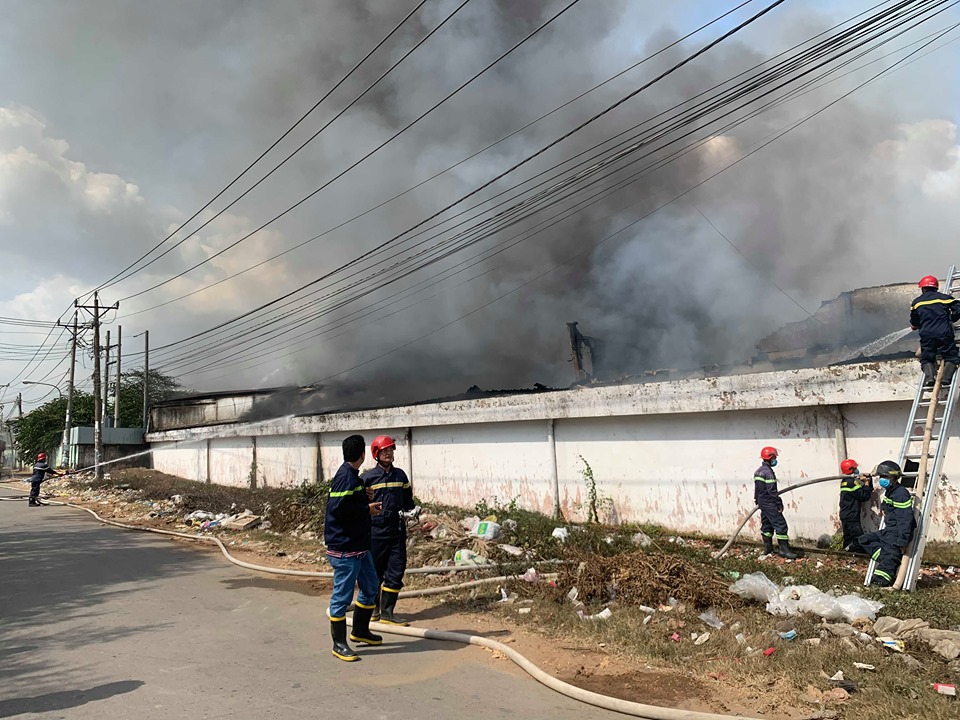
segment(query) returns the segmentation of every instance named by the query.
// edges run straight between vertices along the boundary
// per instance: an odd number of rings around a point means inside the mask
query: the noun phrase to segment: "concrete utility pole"
[[[93,387],[95,416],[94,425],[94,454],[95,474],[96,480],[102,480],[103,476],[102,464],[103,460],[103,419],[104,407],[101,389],[100,342],[100,327],[102,314],[119,308],[119,302],[110,307],[102,307],[99,302],[98,292],[94,292],[94,306],[77,306],[91,314],[93,321],[94,338],[93,343]]]
[[[146,430],[148,426],[149,416],[149,330],[144,330],[144,364],[143,387],[143,418],[142,427]]]
[[[23,417],[22,404],[22,393],[18,393],[17,398],[17,404],[18,420],[22,421]],[[22,461],[17,454],[18,459],[17,462],[18,469],[22,469]],[[18,423],[18,428],[22,427]]]
[[[120,427],[120,394],[121,372],[122,342],[122,326],[118,326],[116,350],[116,380],[114,400],[114,427]]]
[[[111,333],[107,329],[106,334],[105,346],[103,346],[104,354],[103,368],[101,377],[102,387],[102,412],[105,419],[108,408],[109,394],[109,376],[111,340]]]
[[[61,463],[65,466],[70,466],[69,449],[69,438],[72,425],[72,412],[75,382],[76,355],[78,340],[78,302],[74,300],[75,310],[71,333],[72,337],[68,387],[66,402],[65,421],[61,444]]]

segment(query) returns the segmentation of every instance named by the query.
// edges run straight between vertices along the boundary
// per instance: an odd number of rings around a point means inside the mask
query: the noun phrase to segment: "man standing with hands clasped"
[[[359,469],[365,458],[365,439],[359,435],[351,435],[342,442],[344,462],[333,478],[326,509],[324,535],[327,558],[334,570],[334,586],[329,608],[334,656],[349,663],[361,659],[347,644],[346,610],[352,602],[355,587],[359,587],[353,618],[350,640],[370,645],[380,645],[383,637],[370,633],[369,625],[375,606],[379,584],[371,553],[371,516],[381,513],[381,502],[369,502],[359,475]]]

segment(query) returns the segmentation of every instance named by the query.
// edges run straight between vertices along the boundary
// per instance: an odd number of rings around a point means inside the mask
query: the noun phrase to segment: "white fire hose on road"
[[[379,632],[428,640],[452,642],[483,647],[500,652],[539,683],[569,698],[607,710],[650,720],[730,720],[733,716],[648,705],[612,697],[586,690],[549,675],[523,655],[507,645],[484,637],[437,630],[370,623]],[[64,506],[85,511],[104,524],[130,530],[136,530],[192,540],[214,541],[228,561],[240,567],[254,571],[287,576],[333,578],[333,572],[305,571],[267,567],[246,562],[233,557],[219,538],[207,535],[195,535],[162,529],[136,526],[102,518],[94,511],[78,505],[47,500],[44,504]],[[400,597],[416,597],[439,594],[486,584],[498,583],[517,578],[517,576],[500,576],[445,586],[400,592]],[[406,572],[461,572],[485,567],[480,565],[410,569]],[[738,715],[738,720],[761,720]],[[348,618],[348,623],[352,625],[352,619]]]

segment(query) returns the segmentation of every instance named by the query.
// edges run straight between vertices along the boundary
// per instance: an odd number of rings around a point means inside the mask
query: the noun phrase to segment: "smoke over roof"
[[[468,387],[564,386],[571,378],[566,322],[578,320],[584,332],[603,340],[611,374],[631,374],[650,368],[733,363],[751,355],[759,339],[845,289],[942,273],[954,259],[960,172],[951,63],[947,54],[922,60],[841,102],[710,182],[590,250],[590,246],[652,211],[892,60],[811,93],[742,125],[542,233],[413,299],[443,293],[378,322],[359,320],[287,358],[279,340],[260,349],[259,363],[183,372],[183,383],[198,390],[321,382],[334,405],[400,402],[457,393]],[[410,8],[375,2],[327,3],[84,3],[83,9],[15,2],[3,38],[8,53],[20,53],[25,77],[1,82],[0,139],[0,218],[24,243],[2,255],[14,278],[0,315],[56,315],[79,292],[102,281],[185,219],[341,77]],[[291,215],[200,270],[120,308],[122,316],[209,284],[341,222],[477,151],[708,20],[702,3],[680,2],[652,17],[642,4],[621,1],[580,4],[416,127]],[[104,294],[107,302],[154,284],[232,242],[376,146],[558,10],[558,3],[472,1],[367,97],[240,205],[163,260]],[[682,44],[418,190],[275,262],[176,304],[123,320],[125,336],[147,328],[158,345],[206,328],[298,286],[395,235],[553,139],[734,25],[732,20]],[[659,113],[866,8],[868,3],[838,2],[815,8],[785,6],[549,152],[515,178],[526,178]],[[371,62],[282,147],[294,148],[460,3],[429,2]],[[331,322],[426,277],[417,275],[318,322]],[[51,260],[47,274],[33,272],[35,255]],[[903,45],[941,26],[936,23],[903,38]],[[492,239],[489,244],[537,223],[533,220]],[[395,352],[390,351],[444,326],[441,330]],[[409,301],[385,303],[392,312]]]

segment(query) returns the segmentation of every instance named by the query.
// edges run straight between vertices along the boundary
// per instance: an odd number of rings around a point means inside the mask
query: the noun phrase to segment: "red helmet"
[[[939,288],[939,282],[936,277],[931,275],[924,276],[919,282],[918,285],[921,288],[932,288],[936,289]]]
[[[47,459],[47,454],[42,452],[38,454],[37,459],[39,461],[43,461]]]
[[[842,473],[847,475],[851,474],[858,469],[858,464],[855,460],[851,459],[846,459],[841,462],[840,467]]]
[[[777,449],[773,447],[768,446],[761,449],[760,455],[761,459],[767,461],[777,458],[779,453]]]
[[[379,453],[383,450],[389,448],[396,448],[396,443],[390,436],[382,435],[374,439],[374,440],[371,444],[371,452],[372,456],[375,461],[379,461]]]

